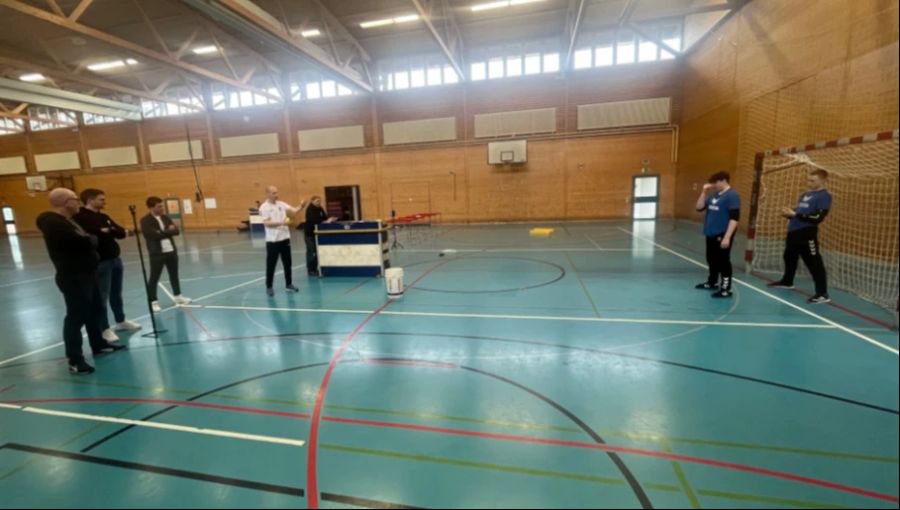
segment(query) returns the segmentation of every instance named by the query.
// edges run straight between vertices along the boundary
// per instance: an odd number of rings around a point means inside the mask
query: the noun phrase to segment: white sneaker
[[[123,320],[125,321],[120,322],[115,325],[115,330],[137,330],[143,328],[140,324],[133,321],[127,320]]]
[[[119,338],[111,327],[102,332],[102,338],[109,343],[109,342],[113,342],[119,340]]]
[[[183,305],[188,304],[192,302],[192,299],[185,297],[181,295],[178,295],[174,297],[174,302],[178,305]]]
[[[151,304],[152,311],[155,313],[158,313],[162,311],[162,307],[160,305],[158,301],[153,301]]]

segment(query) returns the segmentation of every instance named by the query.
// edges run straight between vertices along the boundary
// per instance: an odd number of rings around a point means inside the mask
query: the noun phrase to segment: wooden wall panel
[[[684,60],[683,81],[684,109],[681,126],[677,215],[696,218],[692,208],[697,192],[693,187],[716,169],[733,169],[733,183],[749,204],[754,154],[764,150],[898,128],[898,18],[900,3],[875,0],[825,0],[811,3],[801,0],[760,0],[751,2]]]
[[[650,133],[620,137],[575,139],[566,141],[569,158],[567,166],[566,187],[564,194],[567,199],[567,218],[576,219],[631,217],[632,176],[641,173],[641,161],[648,158],[652,172],[660,175],[660,203],[659,216],[671,217],[674,211],[675,179],[675,165],[671,160],[672,136],[668,133]]]
[[[442,212],[448,222],[601,217],[622,214],[625,197],[617,197],[615,209],[594,202],[591,196],[573,201],[566,194],[570,177],[589,181],[592,177],[577,170],[577,161],[597,162],[613,156],[608,167],[622,168],[620,189],[630,191],[630,172],[638,170],[640,158],[609,149],[622,142],[641,153],[670,154],[672,147],[669,132],[657,136],[598,133],[586,138],[575,130],[577,104],[666,96],[678,104],[680,93],[678,66],[672,61],[570,73],[569,77],[536,76],[334,98],[292,103],[286,107],[265,106],[85,127],[0,137],[0,156],[24,150],[34,173],[30,150],[41,153],[77,150],[85,163],[85,149],[132,145],[138,147],[142,163],[130,167],[89,169],[64,173],[77,176],[74,187],[96,186],[106,190],[118,220],[123,220],[129,202],[141,206],[148,194],[192,198],[194,190],[193,174],[187,161],[153,164],[149,159],[149,144],[185,141],[185,122],[190,126],[192,138],[202,140],[206,159],[197,162],[204,195],[217,200],[218,208],[207,210],[203,204],[193,204],[194,214],[184,218],[189,228],[233,228],[245,217],[247,209],[263,198],[266,183],[280,186],[283,199],[294,203],[336,185],[360,185],[364,216],[389,218],[392,206],[402,213],[430,209]],[[486,144],[474,140],[473,119],[476,114],[550,107],[557,111],[557,134],[529,139],[529,164],[512,172],[487,165]],[[384,122],[456,117],[458,140],[453,141],[385,147],[379,133]],[[296,130],[363,124],[366,148],[299,153]],[[277,132],[281,149],[279,154],[222,159],[218,149],[220,138]],[[15,199],[27,210],[33,209],[30,197]],[[20,179],[9,184],[10,190],[24,187]]]

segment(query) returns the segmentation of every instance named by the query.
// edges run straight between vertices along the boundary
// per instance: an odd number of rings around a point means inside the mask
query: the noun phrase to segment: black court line
[[[560,404],[538,392],[519,383],[498,375],[477,369],[460,365],[453,366],[490,377],[527,392],[554,408],[580,428],[597,443],[606,444],[599,434],[573,413]],[[249,382],[275,375],[317,367],[328,366],[328,361],[312,364],[302,365],[262,374],[227,384],[191,397],[186,401],[193,401],[226,389]],[[616,452],[605,452],[613,462],[629,484],[644,509],[654,508],[642,487]],[[135,427],[133,424],[123,427],[93,443],[80,451],[86,452]],[[147,421],[180,406],[172,405],[144,417],[140,421]],[[408,358],[372,358],[376,360],[391,360],[421,362],[424,360]],[[340,361],[341,364],[353,364],[362,363],[367,360]],[[433,359],[424,361],[434,363]]]
[[[538,341],[469,335],[463,335],[431,333],[383,332],[365,332],[361,335],[425,336],[459,338],[552,347],[568,350],[593,353],[601,355],[617,357],[682,368],[732,378],[779,388],[845,403],[895,415],[900,415],[900,411],[886,407],[809,389],[736,373],[679,362],[609,351],[601,349]]]
[[[895,415],[900,415],[899,410],[824,392],[737,373],[680,362],[621,353],[594,348],[540,341],[470,335],[459,335],[440,333],[380,332],[362,332],[361,335],[382,335],[457,338],[542,346],[636,360],[650,363],[687,369],[773,387],[869,409]],[[257,339],[287,339],[328,335],[338,337],[344,336],[347,332],[311,332],[309,333],[289,333],[219,338],[212,340],[174,342],[130,348],[129,352],[191,344]],[[5,366],[0,369],[64,360],[65,358],[50,359]]]
[[[515,292],[534,289],[550,285],[563,279],[566,275],[566,270],[561,265],[538,259],[524,257],[502,256],[484,256],[476,254],[467,254],[463,256],[448,260],[448,264],[456,261],[463,260],[485,259],[490,260],[518,260],[543,264],[551,267],[557,270],[559,274],[550,280],[536,284],[513,288],[501,289],[473,290],[459,290],[439,289],[424,287],[416,285],[411,286],[410,289],[429,292],[460,294],[483,294]],[[429,261],[424,261],[406,265],[405,267],[412,267],[429,263]]]
[[[320,495],[321,500],[361,507],[376,509],[416,509],[425,507],[419,507],[386,502],[375,500],[322,492]]]
[[[458,365],[460,369],[483,375],[513,386],[530,394],[554,408],[565,416],[580,428],[598,444],[607,444],[596,431],[571,411],[556,401],[531,388],[512,380],[496,374],[464,365]],[[606,454],[625,478],[627,482],[644,509],[652,509],[653,505],[640,483],[618,454],[608,450]]]
[[[276,493],[298,497],[304,497],[304,489],[291,487],[205,473],[121,460],[94,456],[60,450],[49,449],[14,443],[0,445],[0,449],[6,449],[40,455],[139,471],[213,483],[238,487],[265,492]]]
[[[321,362],[319,363],[309,364],[292,367],[236,381],[193,396],[185,400],[194,401],[220,391],[242,384],[275,375],[316,367],[327,366],[329,362]],[[107,435],[81,450],[83,454],[101,445],[111,439],[135,427],[135,425],[127,425]],[[146,416],[140,421],[148,421],[154,418],[178,407],[177,405],[172,405]]]

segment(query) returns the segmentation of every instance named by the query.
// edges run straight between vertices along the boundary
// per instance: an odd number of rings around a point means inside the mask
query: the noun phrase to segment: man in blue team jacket
[[[781,280],[770,284],[768,287],[793,288],[799,258],[802,258],[815,282],[815,295],[806,301],[811,304],[830,303],[827,286],[827,277],[818,239],[818,226],[828,214],[832,203],[832,196],[824,186],[829,173],[821,168],[810,172],[808,176],[808,191],[801,194],[795,209],[783,208],[782,215],[789,220],[788,231],[784,253],[785,271]]]

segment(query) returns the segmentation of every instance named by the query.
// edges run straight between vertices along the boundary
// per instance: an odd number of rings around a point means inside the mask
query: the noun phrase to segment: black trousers
[[[732,286],[732,281],[733,269],[731,261],[731,248],[733,244],[733,234],[732,237],[732,242],[727,249],[721,249],[721,242],[725,235],[724,233],[716,236],[707,236],[706,241],[706,257],[709,269],[708,283],[713,285],[720,284],[720,288],[724,290],[731,290]]]
[[[272,289],[275,270],[279,256],[283,266],[286,286],[292,286],[292,256],[291,252],[290,239],[286,239],[278,242],[266,242],[266,287]]]
[[[828,291],[826,270],[817,238],[818,228],[804,228],[788,232],[784,254],[785,272],[782,278],[782,282],[793,284],[799,261],[801,257],[815,281],[816,295],[826,295]]]
[[[318,263],[316,241],[314,236],[305,236],[306,252],[306,264],[308,273],[318,273]]]
[[[106,343],[102,337],[99,321],[100,313],[103,306],[98,287],[96,273],[61,274],[56,274],[56,285],[62,293],[66,304],[66,315],[64,321],[63,333],[66,355],[70,363],[76,363],[84,360],[82,348],[82,337],[81,328],[85,327],[91,347],[96,350],[105,347]]]
[[[163,253],[150,255],[150,274],[147,291],[151,301],[157,301],[157,293],[158,283],[164,266],[167,270],[173,293],[177,296],[181,294],[180,284],[178,274],[178,257],[177,252]]]

